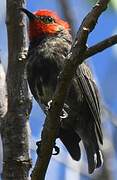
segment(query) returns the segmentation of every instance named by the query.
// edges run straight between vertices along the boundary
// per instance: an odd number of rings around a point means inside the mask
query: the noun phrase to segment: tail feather
[[[87,157],[88,163],[88,170],[90,174],[93,173],[94,169],[95,171],[96,165],[96,158],[92,147],[87,145],[87,144],[84,143],[84,145]]]
[[[62,142],[65,146],[73,159],[77,161],[80,159],[81,155],[80,146],[79,148],[79,143],[81,139],[80,138],[75,132],[76,131],[70,130],[66,130],[61,128],[59,133],[59,137]]]
[[[86,153],[88,162],[88,170],[90,174],[94,172],[95,169],[100,167],[103,163],[102,153],[101,152],[98,146],[98,144],[96,144],[90,143],[89,145],[85,143],[83,143],[85,148]]]
[[[80,142],[82,138],[82,140],[86,153],[88,164],[88,170],[89,174],[92,174],[96,168],[99,168],[103,163],[103,159],[102,154],[99,147],[97,135],[95,131],[95,128],[90,131],[84,132],[86,133],[82,133],[81,134],[82,130],[78,136],[78,134],[77,130],[69,129],[68,130],[66,129],[60,128],[59,137],[62,142],[65,146],[73,159],[77,161],[80,159],[81,155],[81,151],[79,146],[79,142]]]
[[[102,153],[100,150],[97,152],[97,164],[96,168],[100,168],[98,167],[102,166],[103,162],[103,158]]]

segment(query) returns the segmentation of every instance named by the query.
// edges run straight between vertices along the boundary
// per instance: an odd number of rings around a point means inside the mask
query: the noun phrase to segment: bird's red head
[[[22,9],[24,13],[25,12],[29,18],[29,35],[30,41],[40,37],[43,36],[51,36],[58,33],[63,30],[69,30],[69,24],[61,19],[55,12],[47,10],[39,10],[33,13],[32,13],[25,9]]]

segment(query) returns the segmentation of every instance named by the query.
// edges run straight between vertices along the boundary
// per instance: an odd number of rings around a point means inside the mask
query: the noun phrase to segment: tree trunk
[[[3,153],[3,180],[27,180],[29,175],[29,171],[31,166],[29,155],[29,150],[28,129],[28,119],[31,108],[31,100],[29,97],[28,87],[27,84],[25,70],[25,63],[26,63],[25,59],[27,43],[26,33],[25,20],[22,13],[21,13],[19,8],[25,5],[24,0],[7,0],[7,19],[6,19],[8,39],[8,63],[7,80],[8,102],[8,108],[2,124],[2,131]]]
[[[2,142],[1,137],[1,131],[2,125],[1,127],[3,119],[7,111],[7,96],[6,87],[6,83],[5,79],[6,77],[5,72],[1,63],[1,58],[0,61],[0,178],[2,175],[2,168],[3,154]]]

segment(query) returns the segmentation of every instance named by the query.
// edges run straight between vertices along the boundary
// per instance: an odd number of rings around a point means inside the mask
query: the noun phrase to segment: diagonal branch
[[[94,28],[101,13],[106,10],[109,0],[100,0],[93,8],[89,14],[85,17],[78,31],[70,52],[66,58],[66,63],[64,69],[61,73],[59,78],[58,83],[55,94],[53,98],[52,105],[50,111],[49,111],[45,121],[41,137],[42,139],[40,152],[40,156],[37,159],[36,164],[32,173],[32,180],[44,180],[45,176],[49,163],[51,157],[54,144],[55,140],[56,139],[58,130],[60,126],[59,120],[59,116],[62,109],[67,91],[67,90],[72,79],[79,64],[80,65],[83,61],[83,55],[86,51],[86,44],[89,34]]]
[[[84,55],[84,59],[88,58],[100,52],[101,52],[106,49],[116,44],[117,42],[117,35],[114,35],[98,43],[91,47],[86,50]]]

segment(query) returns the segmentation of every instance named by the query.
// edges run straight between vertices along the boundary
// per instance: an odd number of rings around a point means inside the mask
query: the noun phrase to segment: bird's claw
[[[58,155],[60,151],[60,148],[57,146],[55,144],[53,148],[55,149],[55,153],[52,153],[52,155]]]
[[[37,148],[37,150],[36,151],[38,155],[40,154],[41,142],[42,141],[38,141],[36,142]]]
[[[62,119],[66,119],[68,117],[68,113],[66,112],[64,108],[63,107],[60,117],[60,121],[62,121]],[[52,100],[51,100],[49,101],[48,102],[46,108],[46,109],[47,114],[49,110],[50,110],[52,102]],[[66,104],[64,104],[65,108],[66,108],[70,107]]]
[[[55,153],[52,153],[52,155],[58,155],[60,151],[60,149],[57,145],[56,147],[56,143],[55,142],[53,149],[54,147]],[[41,145],[41,141],[37,141],[36,144],[38,146],[36,151],[39,157]]]
[[[47,104],[46,109],[47,113],[49,109],[50,110],[52,102],[52,100],[50,100]]]
[[[63,109],[62,110],[62,115],[59,117],[62,119],[64,119],[68,117],[68,113]]]
[[[48,109],[50,109],[52,102],[52,101],[51,99],[48,103]]]

